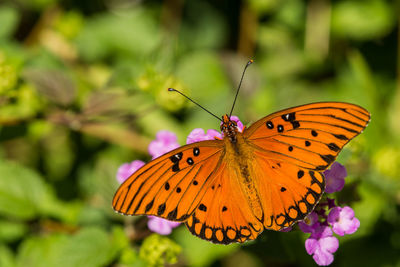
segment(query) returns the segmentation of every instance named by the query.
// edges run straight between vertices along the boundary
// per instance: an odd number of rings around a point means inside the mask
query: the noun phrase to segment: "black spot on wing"
[[[172,220],[176,220],[177,216],[177,206],[173,211],[169,212],[167,216],[167,219]]]
[[[151,202],[146,205],[145,212],[147,212],[152,208],[154,203],[154,198]]]
[[[294,119],[296,119],[295,112],[290,113],[286,114],[285,114],[280,117],[285,121],[290,122],[292,125],[293,129],[299,128],[300,127],[300,123],[299,122]]]
[[[328,165],[332,163],[335,159],[336,158],[332,155],[328,154],[329,155],[320,155],[320,156],[324,161],[328,163]]]
[[[164,187],[166,191],[167,189],[167,192],[170,188],[170,186],[168,182],[166,182]]]
[[[318,135],[318,133],[314,130],[311,131],[312,136],[317,137]]]
[[[293,129],[296,129],[300,127],[300,123],[297,121],[291,121],[291,123],[293,127]]]
[[[172,170],[173,172],[177,172],[180,171],[179,164],[180,163],[177,163],[172,166]]]
[[[340,151],[340,147],[334,143],[329,143],[331,144],[327,144],[328,148],[333,151],[336,152]]]
[[[267,120],[266,125],[268,129],[273,129],[274,128],[274,124],[270,121],[268,121]]]
[[[346,135],[336,134],[332,134],[334,137],[340,140],[348,140],[350,139],[345,136]]]
[[[200,204],[199,206],[199,210],[204,211],[204,212],[207,211],[207,207],[203,204]]]
[[[158,216],[162,215],[165,211],[166,207],[166,204],[164,203],[160,205],[159,206],[157,212]]]
[[[180,152],[174,155],[169,158],[173,163],[178,163],[182,158],[183,154],[184,153]]]

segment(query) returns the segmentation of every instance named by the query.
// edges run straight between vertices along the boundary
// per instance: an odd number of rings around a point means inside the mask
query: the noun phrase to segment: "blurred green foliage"
[[[246,75],[235,112],[245,123],[250,123],[278,109],[316,101],[346,101],[361,105],[372,113],[372,120],[366,131],[348,145],[338,159],[349,171],[346,189],[336,196],[340,201],[352,206],[361,222],[361,227],[355,235],[342,238],[333,264],[347,266],[400,266],[400,260],[400,36],[400,1],[368,0],[319,0],[167,1],[96,0],[92,1],[60,0],[2,0],[0,7],[0,266],[156,266],[176,263],[180,266],[222,266],[310,265],[314,262],[304,249],[305,235],[298,231],[286,233],[265,232],[256,241],[241,245],[217,246],[195,238],[182,226],[167,238],[152,234],[146,229],[146,218],[121,216],[114,213],[111,207],[111,200],[118,185],[115,176],[118,165],[136,159],[149,160],[146,147],[160,129],[176,132],[182,145],[192,128],[218,129],[219,123],[203,111],[176,94],[168,93],[166,88],[173,87],[181,90],[218,115],[224,114],[229,110],[242,69],[249,58],[256,60]]]

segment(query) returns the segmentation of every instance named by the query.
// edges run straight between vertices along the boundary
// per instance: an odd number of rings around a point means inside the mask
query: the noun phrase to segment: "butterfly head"
[[[227,114],[222,117],[222,124],[220,130],[225,134],[223,135],[229,137],[232,142],[235,142],[236,138],[236,135],[238,131],[237,127],[237,123],[234,121],[230,120],[229,116]]]

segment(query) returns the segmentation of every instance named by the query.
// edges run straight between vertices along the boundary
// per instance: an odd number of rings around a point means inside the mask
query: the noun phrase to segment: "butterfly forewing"
[[[127,179],[120,187],[116,193],[113,200],[113,208],[119,212],[128,215],[154,215],[172,220],[179,221],[186,220],[197,206],[213,178],[213,173],[217,171],[219,167],[222,148],[222,141],[216,140],[214,141],[205,141],[184,146],[165,154],[145,165]]]
[[[364,109],[356,105],[346,103],[334,102],[323,102],[319,103],[310,104],[288,109],[274,113],[258,121],[249,127],[244,133],[245,137],[256,147],[262,152],[265,157],[291,163],[300,167],[320,171],[328,168],[346,143],[363,131],[370,119],[370,114]]]

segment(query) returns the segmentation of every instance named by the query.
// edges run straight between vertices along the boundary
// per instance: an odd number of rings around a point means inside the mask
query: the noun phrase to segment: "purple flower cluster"
[[[351,208],[347,206],[342,208],[335,205],[334,199],[327,198],[325,202],[319,203],[315,210],[309,214],[305,221],[299,223],[299,227],[302,232],[311,234],[305,243],[305,247],[308,254],[313,256],[314,261],[319,265],[323,266],[330,265],[334,259],[333,253],[335,253],[339,246],[339,240],[332,234],[334,233],[340,236],[347,234],[352,234],[357,231],[360,225],[360,221],[355,217],[354,212]],[[332,193],[342,190],[344,183],[344,179],[347,175],[345,167],[339,163],[336,162],[332,164],[330,169],[324,172],[326,179],[326,193]]]
[[[334,233],[340,236],[356,232],[360,225],[359,220],[355,217],[354,212],[350,207],[339,207],[335,205],[335,199],[327,198],[319,203],[315,209],[304,221],[299,223],[299,229],[305,233],[309,233],[310,237],[305,241],[305,247],[308,254],[313,256],[313,258],[318,265],[328,265],[332,263],[334,259],[333,253],[336,252],[339,246],[339,240],[332,234]],[[156,134],[156,139],[150,143],[148,150],[153,159],[158,157],[178,147],[177,138],[174,133],[167,131],[161,131]],[[324,172],[326,179],[326,193],[334,193],[342,190],[344,186],[347,174],[346,169],[343,165],[336,162],[330,168]],[[148,227],[151,231],[164,235],[170,234],[173,228],[177,227],[180,223],[167,220],[153,216],[149,216]],[[192,131],[188,136],[186,142],[188,144],[200,141],[208,140],[223,139],[223,133],[213,129],[205,130],[198,128]],[[136,159],[135,161],[121,165],[117,172],[117,180],[121,183],[146,163]],[[232,115],[231,119],[237,122],[239,131],[243,131],[244,127],[238,117]],[[289,227],[281,230],[283,232],[289,232],[293,227]]]

